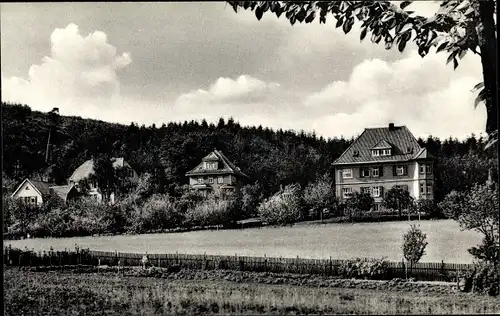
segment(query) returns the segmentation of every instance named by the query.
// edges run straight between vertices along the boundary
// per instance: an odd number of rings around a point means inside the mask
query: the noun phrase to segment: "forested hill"
[[[155,126],[121,125],[77,117],[51,116],[47,113],[32,111],[28,106],[2,103],[4,177],[18,181],[26,177],[36,177],[47,170],[50,164],[55,182],[63,183],[75,168],[94,155],[106,153],[116,157],[123,157],[140,173],[148,172],[160,176],[168,183],[184,184],[188,183],[183,174],[197,165],[202,158],[215,148],[220,150],[255,181],[259,181],[268,192],[274,192],[282,185],[298,182],[304,185],[320,175],[330,171],[330,165],[348,146],[352,140],[336,139],[326,140],[313,134],[309,134],[258,127],[243,127],[231,119],[227,121],[220,119],[217,125],[193,121],[181,123],[173,123],[165,122],[161,127]],[[48,137],[52,129],[49,164],[45,163],[45,156]]]
[[[217,125],[193,121],[181,123],[166,123],[161,126],[147,126],[113,124],[105,122],[77,117],[66,117],[55,114],[32,111],[28,106],[2,103],[3,147],[3,182],[13,185],[26,177],[36,177],[43,173],[50,173],[55,182],[64,183],[74,169],[92,156],[106,153],[116,157],[123,157],[140,173],[150,172],[163,187],[186,184],[185,172],[196,166],[203,157],[215,148],[220,150],[246,173],[250,176],[252,182],[259,181],[267,195],[276,191],[280,186],[298,182],[303,186],[325,173],[331,172],[331,164],[353,141],[341,138],[325,139],[316,135],[258,127],[243,127],[231,119],[227,121],[220,119]],[[426,140],[419,139],[419,143],[429,149],[439,160],[435,168],[437,180],[436,186],[438,198],[454,189],[463,190],[474,183],[487,180],[488,168],[493,168],[495,177],[498,163],[495,149],[485,153],[483,139],[470,138],[461,142],[450,138],[443,141],[430,137]],[[45,162],[45,157],[49,132],[51,132],[49,163]]]

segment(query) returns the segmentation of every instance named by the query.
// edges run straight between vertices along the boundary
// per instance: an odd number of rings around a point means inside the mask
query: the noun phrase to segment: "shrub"
[[[305,205],[308,209],[312,209],[314,213],[321,211],[326,208],[331,209],[335,208],[337,203],[334,192],[332,188],[332,180],[326,175],[325,175],[313,183],[311,183],[304,189],[303,196]]]
[[[296,222],[301,218],[300,191],[300,186],[296,184],[287,186],[284,190],[281,190],[274,195],[265,200],[259,205],[258,210],[259,216],[270,224],[290,224]]]
[[[241,190],[241,194],[242,212],[245,217],[253,217],[257,215],[257,210],[259,203],[263,200],[262,186],[257,182],[251,185],[247,185],[243,186]]]
[[[376,280],[385,278],[387,274],[389,266],[388,262],[384,259],[364,258],[357,258],[353,260],[347,260],[342,263],[339,269],[339,273],[341,277],[345,278],[368,279],[372,279]]]
[[[445,218],[443,211],[434,200],[420,199],[415,202],[415,205],[416,211],[421,213],[430,215],[431,218]]]
[[[221,225],[226,226],[236,222],[239,218],[239,201],[237,197],[230,196],[223,198],[212,194],[205,199],[186,211],[185,223],[190,226],[206,226]]]
[[[369,211],[374,205],[374,200],[372,196],[368,193],[364,192],[365,193],[354,192],[352,196],[346,201],[346,208],[349,213],[350,219],[361,216],[365,213]]]
[[[487,294],[491,296],[498,296],[500,293],[499,283],[500,281],[499,276],[499,272],[498,267],[491,263],[479,262],[481,263],[475,263],[473,269],[470,270],[462,274],[460,277],[463,283],[462,291],[467,292],[472,292],[472,291],[483,294]]]

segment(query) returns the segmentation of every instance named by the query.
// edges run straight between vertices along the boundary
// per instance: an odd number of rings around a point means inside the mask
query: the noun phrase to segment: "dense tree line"
[[[166,193],[175,194],[177,187],[187,183],[184,174],[199,163],[202,158],[216,147],[250,176],[249,185],[257,181],[264,197],[268,197],[284,186],[296,183],[303,188],[332,171],[331,164],[351,144],[352,139],[337,138],[325,139],[312,133],[275,130],[265,127],[243,127],[232,119],[226,121],[221,118],[217,124],[193,121],[180,123],[170,122],[158,127],[133,124],[127,125],[115,124],[77,117],[55,116],[55,112],[45,113],[31,110],[28,106],[2,103],[3,141],[3,186],[8,190],[27,177],[50,176],[55,183],[64,183],[74,169],[91,157],[107,156],[124,157],[139,174],[148,173],[155,186],[152,193]],[[489,169],[493,170],[493,178],[497,178],[498,162],[496,149],[484,151],[485,139],[472,136],[462,142],[451,138],[442,140],[432,136],[426,139],[418,139],[420,145],[425,147],[438,159],[435,167],[437,200],[441,200],[450,192],[467,190],[475,184],[486,181]]]

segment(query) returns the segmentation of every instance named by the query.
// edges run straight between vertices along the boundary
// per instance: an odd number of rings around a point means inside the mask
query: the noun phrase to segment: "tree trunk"
[[[490,134],[498,129],[498,109],[497,98],[498,88],[496,84],[497,67],[496,60],[496,41],[494,15],[495,1],[479,1],[479,11],[482,27],[479,31],[479,42],[484,82],[484,87],[486,94],[485,104],[487,112],[486,133]]]
[[[50,131],[49,130],[49,134],[48,136],[46,149],[45,158],[45,162],[48,163],[49,161],[49,154],[50,146],[51,136],[52,132]]]

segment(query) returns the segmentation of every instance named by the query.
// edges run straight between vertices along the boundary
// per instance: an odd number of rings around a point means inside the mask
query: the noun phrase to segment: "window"
[[[427,166],[427,174],[432,174],[432,166],[433,165],[429,164]]]
[[[425,174],[425,166],[424,164],[420,164],[419,166],[420,174]]]
[[[366,168],[362,168],[364,169],[361,169],[361,177],[369,177],[370,175],[370,170]]]
[[[372,156],[374,157],[378,157],[380,155],[380,151],[378,150],[372,150]]]
[[[132,169],[128,169],[129,173],[129,177],[133,177],[134,175],[134,171]]]
[[[370,187],[361,187],[360,189],[360,193],[368,193],[369,195],[370,191]]]
[[[343,169],[342,173],[342,177],[345,178],[353,178],[353,173],[352,169]]]
[[[30,190],[28,186],[27,187],[26,185],[25,190]]]
[[[378,212],[380,209],[380,204],[374,204],[373,207],[373,211]]]
[[[35,205],[37,201],[37,198],[35,197],[31,197],[30,202],[32,205]]]
[[[420,183],[420,192],[421,194],[425,194],[425,184],[424,183]]]
[[[432,184],[428,183],[427,186],[427,193],[428,195],[432,195]]]
[[[342,188],[343,196],[345,198],[350,198],[352,195],[352,188]]]
[[[382,154],[380,155],[385,156],[390,156],[391,154],[391,149],[383,149],[382,152]]]
[[[233,175],[232,177],[232,183],[235,184],[236,183],[236,179]]]
[[[379,177],[380,175],[380,168],[376,167],[378,168],[372,168],[372,176],[375,177]]]
[[[380,197],[381,193],[381,187],[373,187],[372,190],[372,196],[375,197]]]
[[[202,177],[199,177],[198,180],[198,184],[203,184],[203,182],[204,182]]]
[[[224,177],[220,176],[218,178],[218,183],[221,184],[223,183],[223,178]]]
[[[213,177],[209,177],[208,180],[211,185],[212,183],[213,185],[214,181]]]

